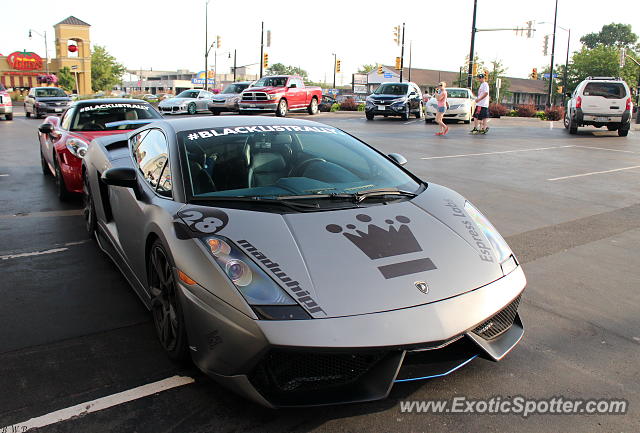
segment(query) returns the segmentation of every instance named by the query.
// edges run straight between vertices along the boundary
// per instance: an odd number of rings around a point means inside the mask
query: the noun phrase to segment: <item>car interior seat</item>
[[[287,177],[292,153],[291,146],[292,140],[291,134],[272,134],[261,136],[255,136],[251,142],[247,143],[246,154],[248,169],[248,188],[275,184],[280,178]]]

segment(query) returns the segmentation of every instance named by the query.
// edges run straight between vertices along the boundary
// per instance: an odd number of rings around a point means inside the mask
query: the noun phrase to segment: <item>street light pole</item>
[[[233,71],[234,82],[236,82],[237,73],[236,60],[237,51],[238,50],[234,49],[234,67]]]
[[[35,30],[29,29],[29,35],[28,35],[31,40],[32,36],[32,32],[33,32],[44,38],[45,46],[45,62],[46,60],[45,67],[46,73],[49,74],[49,65],[48,48],[46,31],[44,31],[44,34],[41,34]]]
[[[474,0],[474,5],[472,23],[471,38],[469,58],[468,68],[467,87],[472,90],[473,67],[474,59],[475,38],[476,32],[477,1],[477,0]]]
[[[208,8],[209,0],[206,0],[205,3],[205,61],[204,76],[204,80],[203,89],[207,90],[208,80],[208,56],[210,48],[208,42]]]
[[[566,56],[563,84],[562,105],[564,106],[566,101],[566,97],[568,81],[568,68],[570,48],[571,30],[572,29],[568,29],[567,49]]]
[[[409,67],[408,76],[408,80],[411,81],[411,73],[412,55],[412,41],[410,41],[409,52]]]
[[[555,0],[555,11],[554,22],[553,35],[551,57],[550,70],[549,79],[548,94],[547,107],[551,107],[552,103],[551,98],[552,98],[553,80],[554,57],[555,53],[556,30],[557,26],[557,20],[558,0]]]
[[[401,49],[400,70],[400,82],[404,81],[403,80],[403,69],[404,55],[405,35],[405,24],[403,21],[402,28],[402,45]]]
[[[264,21],[262,21],[261,28],[261,36],[260,65],[260,78],[264,77],[263,76],[264,56]]]
[[[336,71],[337,55],[336,53],[332,53],[334,57],[333,74],[333,89],[337,88],[336,87]]]

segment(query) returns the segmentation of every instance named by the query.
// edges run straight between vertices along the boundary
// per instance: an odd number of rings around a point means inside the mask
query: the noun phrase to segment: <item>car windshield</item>
[[[446,89],[448,97],[449,98],[470,98],[470,95],[468,90],[464,89]]]
[[[182,92],[175,97],[180,98],[197,98],[199,94],[199,91],[189,90],[187,90]]]
[[[220,93],[225,94],[235,94],[240,93],[248,87],[248,84],[230,84]]]
[[[162,118],[158,112],[148,103],[96,103],[79,106],[76,110],[75,115],[71,123],[70,131],[96,131],[127,130],[139,128],[144,122],[139,121],[158,119]]]
[[[620,83],[594,82],[589,82],[585,87],[583,94],[586,96],[599,96],[604,97],[608,99],[623,99],[626,95],[626,91],[624,86]]]
[[[379,86],[374,92],[376,94],[399,95],[404,95],[407,93],[408,87],[406,84],[387,83]]]
[[[276,198],[316,195],[347,194],[351,195],[373,189],[392,188],[413,193],[421,187],[415,180],[386,158],[368,146],[336,128],[320,125],[309,126],[265,125],[255,126],[248,125],[184,131],[177,134],[180,150],[186,160],[188,169],[184,171],[185,184],[190,186],[192,195],[198,199],[206,198],[241,197]]]
[[[44,89],[36,89],[35,94],[36,97],[66,97],[67,95],[62,89],[58,88],[48,88]]]
[[[287,81],[288,77],[263,77],[256,82],[252,87],[260,87],[264,86],[277,87],[282,87],[286,86]]]

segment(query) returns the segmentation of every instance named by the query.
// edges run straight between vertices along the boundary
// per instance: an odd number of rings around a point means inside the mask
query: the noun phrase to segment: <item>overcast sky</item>
[[[401,2],[385,0],[354,1],[344,0],[306,1],[254,0],[232,1],[209,0],[209,42],[218,34],[222,36],[222,53],[218,58],[218,72],[228,72],[232,62],[225,51],[237,49],[238,66],[259,62],[260,22],[272,32],[272,46],[268,49],[270,64],[278,62],[299,66],[308,71],[313,81],[332,80],[333,52],[342,60],[342,72],[337,81],[350,82],[350,76],[361,64],[374,63],[393,64],[401,49],[393,43],[393,26],[406,22],[405,66],[409,64],[408,47],[412,40],[412,63],[414,67],[457,71],[469,51],[473,0],[412,0]],[[126,0],[54,0],[4,0],[2,4],[0,51],[4,56],[15,50],[27,49],[44,56],[44,40],[36,35],[30,41],[27,36],[29,27],[49,35],[49,56],[54,57],[53,25],[71,15],[91,24],[91,43],[102,45],[128,68],[163,70],[187,69],[196,72],[204,68],[205,0]],[[553,20],[555,0],[478,0],[477,28],[522,27],[529,19],[537,22],[534,38],[519,37],[513,32],[481,32],[476,36],[476,53],[483,61],[501,60],[507,68],[507,76],[526,77],[533,67],[547,65],[551,59],[542,55],[543,36],[552,32],[552,25],[539,23]],[[635,33],[640,33],[640,0],[559,0],[558,25],[572,29],[571,50],[579,50],[579,36],[601,29],[602,25],[617,22],[632,24]],[[564,63],[568,33],[558,29],[555,63]],[[208,63],[213,65],[213,50]]]

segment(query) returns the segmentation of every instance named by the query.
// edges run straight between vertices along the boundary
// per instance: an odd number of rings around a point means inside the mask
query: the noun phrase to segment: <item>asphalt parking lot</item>
[[[6,425],[18,430],[28,420],[175,376],[190,378],[184,385],[122,403],[60,423],[52,422],[38,432],[381,432],[502,431],[640,432],[640,259],[640,131],[634,130],[624,139],[611,132],[586,127],[571,137],[558,122],[506,118],[492,121],[488,136],[470,136],[468,125],[452,125],[446,137],[433,136],[437,128],[422,121],[380,118],[367,122],[362,113],[321,113],[312,119],[341,128],[388,153],[401,153],[409,160],[407,167],[425,180],[455,189],[479,207],[501,232],[523,264],[528,283],[520,310],[525,327],[525,338],[502,362],[494,363],[479,359],[446,377],[395,386],[388,400],[363,404],[301,409],[269,410],[237,397],[192,367],[170,363],[157,341],[150,315],[115,267],[86,235],[79,200],[63,204],[57,200],[52,179],[41,175],[36,132],[39,120],[25,118],[19,111],[13,121],[0,121],[0,380],[0,433]],[[401,413],[399,401],[447,399],[457,395],[471,398],[510,397],[518,395],[536,399],[552,397],[626,399],[629,405],[625,415],[532,415],[528,418],[505,414]]]

